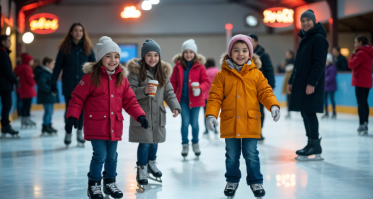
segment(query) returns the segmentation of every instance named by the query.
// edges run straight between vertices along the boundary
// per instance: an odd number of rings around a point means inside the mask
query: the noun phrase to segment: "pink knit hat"
[[[230,40],[228,48],[228,56],[231,57],[231,51],[233,46],[236,41],[240,41],[240,40],[244,41],[247,45],[249,49],[250,57],[252,57],[253,53],[252,39],[249,36],[241,34],[240,34],[233,36]]]

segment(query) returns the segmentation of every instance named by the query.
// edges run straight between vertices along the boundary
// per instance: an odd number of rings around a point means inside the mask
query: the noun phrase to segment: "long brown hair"
[[[165,72],[162,67],[162,63],[160,55],[159,57],[159,61],[155,67],[154,68],[154,79],[158,81],[159,85],[159,87],[164,87],[166,83]],[[147,68],[145,60],[145,58],[142,58],[140,66],[140,79],[141,81],[145,81],[147,77]]]
[[[65,56],[66,55],[71,53],[71,47],[73,40],[71,33],[76,26],[81,26],[83,30],[83,39],[82,37],[83,43],[83,51],[86,56],[87,56],[91,55],[92,51],[92,44],[87,32],[86,31],[84,27],[81,23],[76,23],[72,24],[68,32],[60,43],[59,48]]]
[[[93,72],[92,73],[91,80],[93,85],[98,88],[101,84],[101,66],[103,66],[101,59],[100,61],[93,65],[92,68]],[[124,77],[123,72],[119,72],[121,73],[117,73],[117,77],[116,86],[120,86],[122,84]],[[122,66],[120,65],[120,63],[116,69],[117,69]]]
[[[187,64],[186,64],[187,62],[184,57],[184,53],[183,51],[181,60],[180,62],[183,67],[184,70],[188,69],[187,68]],[[195,55],[191,62],[192,67],[196,62],[197,62],[199,61],[196,53],[194,53]]]

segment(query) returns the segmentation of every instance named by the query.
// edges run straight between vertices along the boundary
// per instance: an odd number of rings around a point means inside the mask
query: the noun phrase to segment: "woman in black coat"
[[[304,125],[306,130],[306,134],[308,138],[308,143],[306,147],[296,152],[299,155],[298,160],[308,160],[307,156],[316,154],[316,160],[323,160],[320,156],[322,150],[320,145],[318,121],[316,113],[323,113],[323,101],[325,78],[325,66],[328,47],[328,43],[326,39],[326,31],[321,23],[316,23],[316,19],[312,10],[306,10],[301,16],[302,30],[298,34],[301,38],[297,51],[294,65],[294,69],[289,79],[288,92],[291,93],[291,98],[290,111],[300,111],[304,121]]]
[[[70,27],[69,31],[62,41],[59,47],[60,49],[58,53],[55,65],[52,76],[52,91],[57,92],[57,81],[61,70],[63,70],[62,79],[62,92],[65,98],[66,108],[67,109],[69,102],[71,98],[71,94],[80,81],[84,74],[82,70],[83,64],[87,62],[96,62],[90,39],[83,25],[79,23],[75,23]],[[83,124],[83,115],[82,113],[78,121],[77,140],[79,144],[83,145],[85,141],[84,141],[82,132]],[[71,134],[66,133],[64,142],[68,146],[71,142]]]

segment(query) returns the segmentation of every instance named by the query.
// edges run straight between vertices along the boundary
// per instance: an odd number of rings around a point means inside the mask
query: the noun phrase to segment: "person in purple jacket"
[[[329,117],[328,108],[328,96],[330,96],[330,99],[332,104],[333,112],[332,119],[336,119],[336,108],[334,96],[335,96],[335,92],[337,89],[336,77],[337,73],[337,69],[333,63],[333,56],[329,53],[328,52],[327,58],[325,72],[325,88],[324,92],[325,92],[324,96],[325,114],[326,115],[322,116],[322,119],[327,118]]]

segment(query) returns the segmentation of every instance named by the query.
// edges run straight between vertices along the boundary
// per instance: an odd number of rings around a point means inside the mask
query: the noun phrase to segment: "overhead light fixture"
[[[11,33],[11,29],[12,28],[8,27],[6,29],[6,35],[10,35]]]
[[[26,32],[22,37],[23,42],[27,44],[28,44],[32,43],[34,39],[34,35],[30,32]]]
[[[151,4],[155,5],[159,3],[159,0],[149,0]]]
[[[246,18],[246,24],[249,26],[256,26],[258,23],[258,21],[256,17],[252,15],[248,15]]]
[[[121,17],[124,18],[138,18],[142,15],[141,14],[140,10],[137,10],[135,6],[128,6],[123,9],[125,10],[121,12]]]
[[[150,1],[145,0],[145,1],[142,2],[142,9],[145,10],[151,10],[152,9],[152,5]]]

